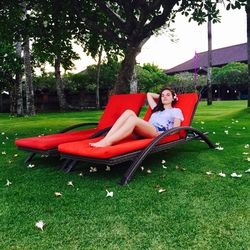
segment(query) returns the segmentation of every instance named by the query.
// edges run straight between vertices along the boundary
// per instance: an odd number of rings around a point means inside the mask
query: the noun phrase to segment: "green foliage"
[[[21,59],[17,57],[14,46],[10,44],[7,42],[1,41],[0,44],[0,90],[2,90],[6,88],[9,89],[10,84],[14,84],[14,75],[22,70],[21,63]]]
[[[248,68],[247,64],[236,62],[232,62],[220,68],[214,67],[212,71],[212,80],[213,84],[231,85],[244,84],[242,85],[247,84],[248,80]]]
[[[166,74],[163,70],[159,69],[157,65],[151,64],[145,64],[141,67],[142,66],[136,66],[137,77],[138,81],[139,91],[144,92],[159,92],[162,86],[168,85],[172,77],[167,75]]]

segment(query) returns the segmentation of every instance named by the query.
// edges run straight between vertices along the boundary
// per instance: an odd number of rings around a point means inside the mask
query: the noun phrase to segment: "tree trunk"
[[[60,69],[61,65],[61,60],[60,56],[56,56],[55,61],[55,73],[56,83],[57,93],[59,104],[60,110],[63,111],[68,110],[68,106],[66,100],[64,90],[64,84],[61,78],[61,73]]]
[[[15,115],[16,113],[16,91],[15,84],[11,83],[10,92],[9,91],[10,105],[10,115]]]
[[[125,53],[125,57],[122,63],[121,68],[121,69],[117,78],[113,91],[114,94],[119,94],[131,92],[136,93],[138,88],[137,83],[137,81],[135,71],[136,57],[141,51],[142,46],[144,45],[149,38],[150,37],[148,37],[143,40],[137,45],[131,46],[128,47]]]
[[[24,42],[23,48],[24,54],[24,67],[25,71],[26,87],[26,111],[27,115],[35,115],[34,95],[34,93],[32,79],[32,74],[30,58],[30,53],[29,38],[26,38]]]
[[[211,20],[209,15],[208,17],[208,60],[207,77],[207,105],[212,105],[212,86],[211,82],[212,70],[212,37],[211,24]]]
[[[21,73],[16,73],[16,112],[17,116],[22,116],[24,115],[23,104],[23,92],[22,94],[23,89],[21,77]],[[17,42],[16,47],[16,53],[19,58],[21,58],[21,52],[22,48],[21,47],[21,43],[19,42]]]
[[[247,43],[248,59],[248,102],[247,107],[250,108],[250,1],[247,1],[246,11],[247,15]]]
[[[101,61],[103,48],[101,45],[98,57],[97,73],[96,89],[96,108],[99,109],[100,109],[100,86],[99,88],[100,84],[100,77]]]

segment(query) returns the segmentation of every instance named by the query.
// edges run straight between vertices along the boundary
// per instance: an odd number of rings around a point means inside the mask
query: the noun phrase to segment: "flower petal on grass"
[[[10,182],[7,178],[5,186],[9,186],[13,183],[11,182]]]
[[[226,177],[226,174],[222,172],[221,171],[218,175],[222,177]]]
[[[215,149],[219,150],[220,151],[224,150],[224,148],[222,147],[216,147]]]
[[[111,191],[110,193],[107,189],[106,192],[107,192],[106,197],[113,197],[113,192]]]
[[[144,171],[144,166],[139,167],[141,168],[141,171]]]
[[[14,157],[18,157],[19,155],[18,154],[14,154]]]
[[[89,173],[90,172],[97,172],[97,168],[95,167],[90,167]]]
[[[1,154],[3,155],[6,155],[6,152],[4,151],[3,150]]]
[[[163,188],[161,188],[157,191],[160,193],[165,192],[167,190]]]
[[[68,181],[67,184],[69,186],[74,186],[72,181]]]
[[[218,146],[220,145],[220,142],[216,142],[215,145]]]
[[[207,171],[206,173],[207,175],[211,175],[214,174],[210,171]]]
[[[250,157],[247,157],[246,161],[250,162]]]
[[[111,171],[111,167],[107,165],[105,171]]]
[[[241,178],[243,176],[240,174],[235,173],[237,172],[233,172],[231,175],[231,177],[236,178]]]
[[[248,155],[250,153],[246,152],[241,153],[244,155]]]
[[[60,192],[56,192],[54,193],[56,197],[61,197],[62,195]]]
[[[36,166],[34,164],[30,164],[26,167],[29,168],[34,168]]]
[[[164,160],[163,159],[161,163],[164,164],[167,162]]]
[[[246,170],[245,173],[250,173],[250,168]]]
[[[249,144],[247,144],[243,146],[245,147],[243,148],[248,149],[249,148]]]
[[[167,166],[163,165],[161,166],[165,169],[167,169]]]
[[[36,221],[35,225],[37,228],[43,231],[43,227],[45,226],[45,223],[41,220],[37,222]]]
[[[224,133],[228,135],[229,131],[227,130],[225,130]]]
[[[153,173],[152,172],[151,169],[147,169],[146,173],[147,172],[149,174]]]

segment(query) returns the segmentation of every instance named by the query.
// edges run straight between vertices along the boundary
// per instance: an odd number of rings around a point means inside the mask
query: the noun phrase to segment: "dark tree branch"
[[[115,25],[116,26],[120,29],[123,30],[125,29],[125,23],[123,19],[122,21],[122,18],[115,13],[114,13],[112,9],[111,9],[101,0],[95,0],[96,3],[104,13],[106,13],[107,16]]]
[[[144,26],[143,32],[143,36],[146,37],[151,34],[153,33],[151,32],[161,27],[165,24],[168,19],[169,18],[174,6],[180,1],[178,0],[171,0],[169,1],[162,1],[163,8],[163,12],[161,15],[155,16],[153,18],[151,21],[151,22]]]
[[[100,34],[107,40],[111,40],[115,43],[117,43],[120,47],[125,48],[126,48],[126,41],[124,41],[124,39],[119,38],[118,33],[114,31],[114,28],[105,26],[106,25],[98,23],[96,22],[98,21],[93,18],[89,17],[85,18],[84,15],[82,15],[81,11],[82,7],[78,1],[77,0],[73,0],[73,3],[77,18],[81,21],[82,21],[83,26],[85,29],[89,29],[97,34],[97,35]]]

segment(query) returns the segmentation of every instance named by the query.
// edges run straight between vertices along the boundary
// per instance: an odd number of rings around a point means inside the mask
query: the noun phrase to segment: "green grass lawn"
[[[98,171],[94,173],[88,172],[92,165],[81,163],[73,172],[66,174],[59,170],[61,163],[58,158],[42,158],[38,155],[32,162],[35,168],[28,168],[24,161],[27,154],[17,150],[14,144],[14,139],[36,135],[53,133],[67,126],[82,122],[91,122],[99,120],[102,111],[93,111],[62,113],[45,113],[32,117],[16,118],[0,113],[0,195],[0,249],[224,249],[250,249],[250,173],[244,173],[250,167],[250,163],[246,159],[250,156],[250,149],[243,146],[250,143],[250,111],[246,109],[246,101],[226,101],[222,102],[214,102],[212,106],[207,107],[205,102],[200,103],[193,122],[193,127],[208,131],[210,139],[214,142],[219,142],[224,151],[209,149],[206,144],[197,140],[148,157],[143,161],[144,171],[138,170],[132,181],[124,188],[117,184],[129,163],[112,167],[110,172],[105,171],[105,167],[97,166]],[[46,224],[43,231],[35,227],[35,223],[41,219]],[[229,175],[234,172],[242,174],[242,178],[233,178]],[[114,193],[114,197],[106,197],[106,189]],[[161,160],[166,160],[166,169],[162,167]],[[225,178],[218,176],[221,171],[226,174]],[[57,198],[54,192],[59,192],[63,195]],[[164,188],[166,192],[158,193],[159,188]],[[74,186],[67,186],[68,181],[72,181]],[[8,179],[13,184],[5,186]],[[153,173],[146,173],[149,168]],[[209,170],[212,175],[206,175]],[[249,154],[244,156],[243,151]],[[228,135],[223,131],[228,130]]]

